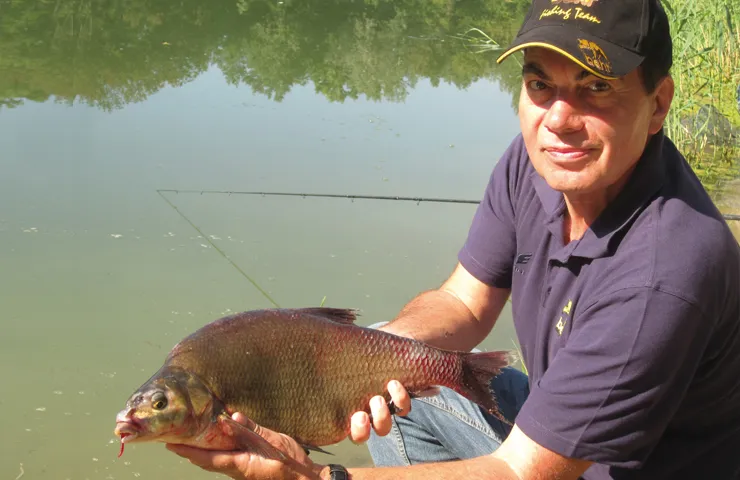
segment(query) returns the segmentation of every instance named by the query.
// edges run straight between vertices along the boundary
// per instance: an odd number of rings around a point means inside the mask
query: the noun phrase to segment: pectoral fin
[[[245,426],[235,421],[225,414],[223,414],[218,417],[219,424],[225,434],[236,440],[236,449],[242,450],[270,459],[282,461],[286,460],[286,456],[279,450],[262,437],[252,430]]]

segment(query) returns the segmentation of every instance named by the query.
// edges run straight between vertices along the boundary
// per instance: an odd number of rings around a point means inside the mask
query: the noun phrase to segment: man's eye
[[[547,85],[543,82],[539,80],[532,80],[527,83],[529,89],[539,91],[539,90],[543,90],[547,88]]]
[[[610,90],[611,89],[611,85],[606,82],[599,81],[591,83],[587,86],[587,87],[589,91],[597,93],[605,92]]]

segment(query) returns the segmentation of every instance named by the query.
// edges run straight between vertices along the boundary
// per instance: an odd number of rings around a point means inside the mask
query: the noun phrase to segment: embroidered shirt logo
[[[566,314],[566,315],[570,315],[573,303],[572,300],[569,300],[568,304],[563,308],[562,312]]]
[[[514,268],[515,271],[520,274],[523,274],[524,272],[520,265],[526,265],[534,254],[528,253],[518,254],[515,261]]]
[[[572,309],[573,301],[569,300],[567,304],[563,308],[561,312],[563,315],[560,316],[558,321],[555,326],[559,336],[562,336],[563,331],[566,325]]]
[[[562,315],[556,325],[556,328],[558,332],[558,335],[561,336],[564,328],[565,326],[565,321],[564,323],[563,318]]]
[[[583,39],[578,39],[578,45],[586,63],[592,67],[605,72],[611,73],[612,69],[611,63],[601,47],[600,47],[594,42]]]

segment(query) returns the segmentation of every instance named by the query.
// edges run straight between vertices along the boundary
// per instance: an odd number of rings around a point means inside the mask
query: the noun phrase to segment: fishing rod
[[[437,203],[476,204],[480,203],[480,200],[429,197],[415,197],[383,195],[332,194],[324,193],[273,192],[265,191],[234,191],[212,190],[188,190],[166,189],[158,189],[157,192],[162,193],[206,194],[239,195],[272,196],[310,197],[329,198],[361,199],[399,201],[412,201],[418,204],[422,202]],[[730,221],[740,221],[740,214],[723,214],[724,219]]]
[[[412,201],[418,203],[424,202],[441,203],[478,204],[478,200],[421,197],[392,196],[372,195],[338,194],[314,193],[274,192],[246,191],[229,191],[207,190],[189,190],[159,189],[158,192],[181,193],[244,195],[271,196],[321,197],[326,198],[364,199],[379,200],[406,201]]]

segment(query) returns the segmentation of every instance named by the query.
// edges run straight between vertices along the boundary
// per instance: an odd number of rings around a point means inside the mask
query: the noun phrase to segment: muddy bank
[[[736,179],[726,183],[721,190],[715,197],[715,202],[723,214],[740,214],[740,179]],[[740,221],[730,221],[728,222],[736,237],[740,242]]]

